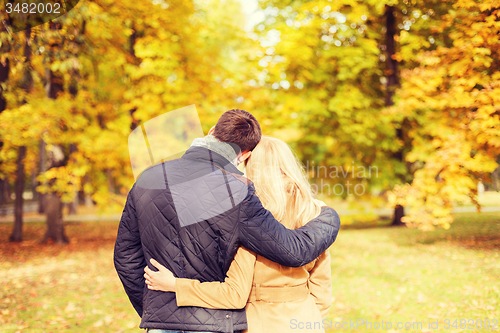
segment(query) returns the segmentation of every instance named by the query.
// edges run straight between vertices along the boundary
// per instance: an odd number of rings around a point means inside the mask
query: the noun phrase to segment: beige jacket
[[[282,266],[241,247],[238,251],[228,271],[225,282],[211,282],[201,283],[197,280],[181,279],[176,279],[176,298],[178,306],[196,306],[217,309],[237,309],[246,307],[249,333],[279,333],[291,332],[324,333],[322,319],[326,318],[330,308],[332,291],[331,280],[331,263],[329,251],[326,251],[310,264],[297,268]]]

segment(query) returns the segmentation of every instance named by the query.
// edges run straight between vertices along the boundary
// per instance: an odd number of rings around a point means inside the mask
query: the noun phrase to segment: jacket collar
[[[234,173],[240,175],[244,174],[239,170],[228,160],[226,158],[215,152],[203,147],[191,146],[181,158],[197,161],[209,163],[218,166],[231,173]]]

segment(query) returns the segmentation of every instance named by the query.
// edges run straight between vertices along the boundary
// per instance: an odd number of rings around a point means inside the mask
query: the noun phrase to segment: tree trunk
[[[7,203],[7,191],[6,187],[8,186],[8,183],[6,179],[4,180],[0,179],[0,206]]]
[[[60,196],[54,192],[50,192],[45,195],[45,200],[44,205],[47,221],[47,230],[44,238],[42,242],[46,242],[52,240],[58,244],[70,243],[66,235],[65,235],[62,212],[62,204]],[[63,80],[62,76],[55,73],[49,68],[46,68],[46,74],[47,84],[46,88],[47,98],[56,99],[58,94],[63,91]],[[66,162],[65,159],[64,151],[61,146],[55,144],[47,157],[47,170],[52,168],[64,166]],[[51,21],[49,24],[50,29],[55,30],[63,28],[59,22]],[[59,44],[54,44],[53,47],[57,48]],[[49,180],[50,185],[54,180]]]
[[[68,203],[68,215],[76,215],[77,213],[78,198],[76,192],[75,193],[73,199],[73,201]]]
[[[36,191],[37,183],[36,178],[37,174],[36,173],[36,167],[33,167],[31,171],[31,184],[32,200],[35,201],[38,199],[38,192]]]
[[[397,62],[394,58],[395,52],[395,41],[394,37],[396,33],[396,22],[394,13],[395,9],[393,6],[386,6],[385,17],[386,15],[386,50],[387,66],[386,73],[387,77],[386,90],[386,100],[385,102],[387,107],[394,105],[393,99],[398,82]],[[400,220],[404,215],[404,207],[400,205],[395,206],[392,226],[400,226],[405,224]],[[397,151],[395,157],[401,161],[403,161],[403,151]],[[397,134],[400,139],[402,138],[402,129],[398,129]]]
[[[43,139],[40,140],[39,151],[39,174],[45,173],[46,169],[46,145]],[[39,193],[38,196],[38,213],[42,214],[45,213],[44,202],[45,204],[45,194],[43,193]],[[43,183],[39,182],[38,185],[43,185]]]
[[[7,58],[3,64],[0,60],[0,114],[6,109],[6,100],[3,94],[3,84],[7,81],[10,69],[9,64],[9,59]],[[7,179],[0,179],[0,205],[7,202],[9,200],[8,195],[8,188],[9,184]],[[0,31],[1,33],[6,29],[1,24]],[[0,150],[1,150],[4,142],[0,141]]]
[[[405,213],[404,212],[404,207],[400,205],[396,205],[394,212],[394,218],[393,216],[392,226],[405,226],[405,222],[404,224],[401,220],[403,216],[404,218]]]
[[[492,186],[492,190],[496,191],[500,191],[500,167],[497,168],[497,169],[492,172],[491,176]],[[499,163],[500,165],[500,155],[498,159],[497,158],[497,163]]]
[[[10,238],[11,241],[20,242],[22,241],[23,217],[23,210],[24,200],[23,195],[25,183],[25,173],[24,160],[26,153],[26,146],[21,146],[18,150],[17,168],[15,186],[15,220],[12,234]],[[27,93],[31,93],[33,86],[33,81],[31,73],[31,58],[32,54],[31,47],[31,29],[28,25],[28,29],[25,30],[24,59],[24,69],[23,78],[21,84],[23,90]],[[26,103],[25,99],[22,103]]]
[[[11,185],[7,179],[6,178],[3,182],[3,191],[4,203],[8,203],[11,199]]]
[[[111,193],[115,194],[115,187],[114,180],[112,174],[111,169],[107,168],[109,169],[106,169],[106,175],[108,183],[108,191]]]
[[[60,196],[55,193],[48,193],[46,196],[46,206],[47,228],[45,235],[42,241],[44,243],[50,240],[54,241],[57,244],[65,244],[69,243],[69,240],[65,233],[63,221],[62,210],[62,204]]]
[[[78,200],[78,192],[74,190],[73,197],[73,201],[67,204],[68,208],[68,215],[75,215],[77,214]],[[72,154],[77,152],[77,146],[74,144],[70,144],[70,150],[69,148],[70,158],[73,158]],[[72,88],[76,95],[77,90],[76,85],[76,81],[73,88]]]
[[[9,59],[7,58],[4,63],[0,62],[0,113],[6,109],[6,100],[4,96],[3,95],[3,91],[2,84],[6,82],[7,82],[8,77],[10,68]]]
[[[10,241],[17,242],[21,242],[23,237],[23,204],[24,200],[23,196],[25,181],[24,164],[24,160],[26,153],[26,146],[21,146],[18,151],[17,166],[15,186],[15,220],[12,233],[10,237]]]
[[[386,46],[387,68],[386,72],[387,78],[386,89],[387,87],[386,102],[386,106],[390,106],[394,105],[393,97],[398,83],[398,77],[397,62],[394,58],[395,52],[395,41],[394,37],[396,33],[396,22],[394,14],[395,8],[392,6],[386,6]]]
[[[46,242],[51,238],[56,244],[70,243],[66,235],[65,235],[62,212],[63,205],[61,201],[60,195],[54,192],[50,192],[45,195],[44,203],[47,222],[47,230],[44,238],[42,242]],[[55,145],[49,155],[49,169],[55,167],[62,167],[65,163],[65,158],[63,149],[59,145]],[[49,185],[55,181],[56,180],[49,180]]]
[[[84,201],[85,207],[89,208],[93,207],[93,202],[92,197],[90,193],[85,192],[82,190],[84,198]],[[84,178],[85,183],[90,183],[90,177],[87,173]]]
[[[61,201],[60,195],[54,192],[50,192],[45,195],[45,210],[47,221],[47,230],[44,238],[42,242],[46,242],[50,239],[58,244],[69,243],[67,236],[65,234],[63,220],[62,209],[63,205]],[[63,149],[59,145],[55,145],[49,155],[48,160],[50,166],[49,169],[55,167],[62,167],[65,163],[65,158]],[[49,180],[49,186],[56,180],[55,179]]]
[[[85,193],[85,205],[88,209],[89,208],[93,207],[93,202],[92,197],[89,193]]]

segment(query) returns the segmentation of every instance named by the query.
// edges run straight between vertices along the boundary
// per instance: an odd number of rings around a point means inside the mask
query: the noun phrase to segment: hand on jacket
[[[152,271],[147,265],[144,269],[145,273],[144,275],[148,289],[169,292],[175,292],[176,279],[173,273],[153,259],[150,260],[150,263],[159,270],[156,272]]]

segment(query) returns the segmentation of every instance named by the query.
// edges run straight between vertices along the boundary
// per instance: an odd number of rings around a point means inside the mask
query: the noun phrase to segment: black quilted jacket
[[[271,260],[287,266],[299,267],[315,259],[335,241],[340,225],[339,217],[333,209],[324,207],[321,215],[300,229],[290,230],[274,219],[271,213],[264,208],[256,195],[253,184],[241,175],[240,171],[220,155],[202,147],[191,147],[181,158],[156,165],[143,172],[129,193],[119,226],[114,255],[115,267],[132,304],[142,319],[140,327],[175,330],[225,332],[247,329],[245,310],[218,310],[193,307],[180,307],[176,305],[175,293],[148,290],[143,276],[146,263],[154,270],[148,261],[153,258],[173,272],[176,277],[197,279],[201,281],[224,281],[228,269],[237,249],[241,245]]]

